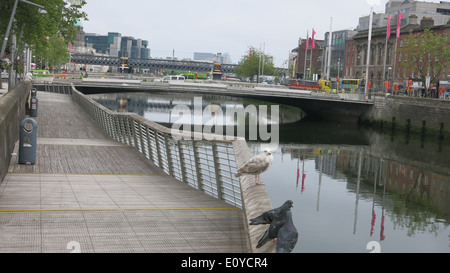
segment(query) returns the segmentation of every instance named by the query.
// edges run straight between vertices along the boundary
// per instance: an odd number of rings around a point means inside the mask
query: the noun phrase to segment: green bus
[[[49,71],[47,70],[31,70],[32,75],[35,77],[49,77],[51,76]]]

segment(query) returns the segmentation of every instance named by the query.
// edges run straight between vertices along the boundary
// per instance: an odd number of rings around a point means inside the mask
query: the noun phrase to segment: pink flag
[[[314,39],[316,38],[314,38],[316,33],[313,28],[312,33],[312,43],[311,48],[314,49],[315,48],[315,44]]]
[[[400,38],[400,32],[401,24],[401,20],[403,17],[403,15],[401,13],[400,11],[398,14],[398,21],[396,34],[397,36],[395,37]]]
[[[387,38],[385,39],[389,40],[391,33],[391,28],[390,23],[391,17],[389,14],[388,18],[387,33]]]
[[[309,46],[309,32],[307,31],[306,47],[306,50],[308,50]]]

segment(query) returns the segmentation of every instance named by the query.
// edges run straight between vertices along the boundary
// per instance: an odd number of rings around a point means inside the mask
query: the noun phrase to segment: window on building
[[[450,9],[447,9],[437,8],[437,13],[439,13],[445,15],[450,15]]]

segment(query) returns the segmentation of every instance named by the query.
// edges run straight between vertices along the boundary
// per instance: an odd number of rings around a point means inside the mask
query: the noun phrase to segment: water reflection
[[[450,146],[447,139],[428,139],[422,136],[418,137],[398,135],[388,132],[384,134],[366,130],[347,124],[315,122],[304,120],[302,112],[291,108],[280,108],[280,142],[278,149],[273,152],[274,162],[269,170],[261,175],[273,206],[278,207],[289,199],[295,201],[293,210],[295,225],[299,231],[299,240],[293,252],[369,252],[368,247],[373,242],[379,243],[380,252],[450,252],[450,172],[448,168],[450,164]],[[111,110],[133,112],[157,122],[168,124],[170,120],[170,111],[175,104],[192,101],[192,96],[174,94],[169,96],[162,94],[126,94],[120,95],[107,94],[92,96]],[[263,103],[222,96],[203,96],[203,102],[207,105],[239,104],[243,105]],[[253,154],[259,153],[263,150],[259,141],[248,141]]]
[[[239,120],[226,114],[231,108],[245,110],[248,106],[261,105],[267,104],[260,101],[245,99],[246,100],[225,96],[216,96],[200,95],[196,96],[172,93],[169,95],[166,93],[154,93],[150,96],[146,93],[125,93],[123,94],[103,94],[89,95],[94,99],[112,111],[121,112],[130,112],[135,113],[148,119],[159,123],[168,124],[179,122],[179,116],[174,116],[174,108],[178,106],[188,106],[193,113],[192,117],[191,124],[197,124],[201,120],[203,125],[212,117],[216,114],[223,113],[224,120],[217,123],[221,125],[237,125],[248,124],[249,120],[257,119],[260,116],[254,117],[251,112],[244,120]],[[302,119],[303,113],[300,109],[289,106],[281,106],[280,123],[290,123],[298,121]],[[194,113],[195,107],[200,107],[201,114],[204,111],[210,113],[210,116],[203,116],[203,119],[194,119]],[[268,114],[266,120],[259,120],[259,122],[266,122],[271,123],[272,119],[270,115],[271,109],[269,103]]]
[[[300,241],[294,252],[368,252],[365,245],[372,241],[380,242],[381,252],[449,252],[450,243],[449,236],[450,201],[447,196],[450,191],[449,175],[439,173],[412,165],[401,163],[374,155],[370,146],[315,145],[290,145],[281,145],[273,167],[263,177],[274,206],[288,198],[294,200],[296,220],[296,225],[300,230]],[[286,172],[282,177],[277,179],[282,172]],[[259,149],[255,144],[252,149]]]

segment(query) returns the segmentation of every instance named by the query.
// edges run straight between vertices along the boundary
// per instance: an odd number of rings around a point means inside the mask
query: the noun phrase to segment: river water
[[[314,121],[295,108],[280,106],[279,141],[275,145],[273,165],[261,176],[273,206],[278,207],[289,199],[294,201],[293,218],[300,235],[298,242],[293,252],[304,253],[377,252],[450,252],[450,139],[441,140],[405,135],[397,132],[377,132],[354,125]],[[175,120],[171,111],[176,104],[192,104],[194,95],[158,93],[125,93],[121,94],[99,94],[90,96],[113,111],[132,112],[168,126]],[[224,110],[224,105],[264,105],[264,102],[222,96],[198,95],[202,99],[203,107],[220,107]],[[260,153],[267,143],[252,139],[247,142],[253,154]]]

